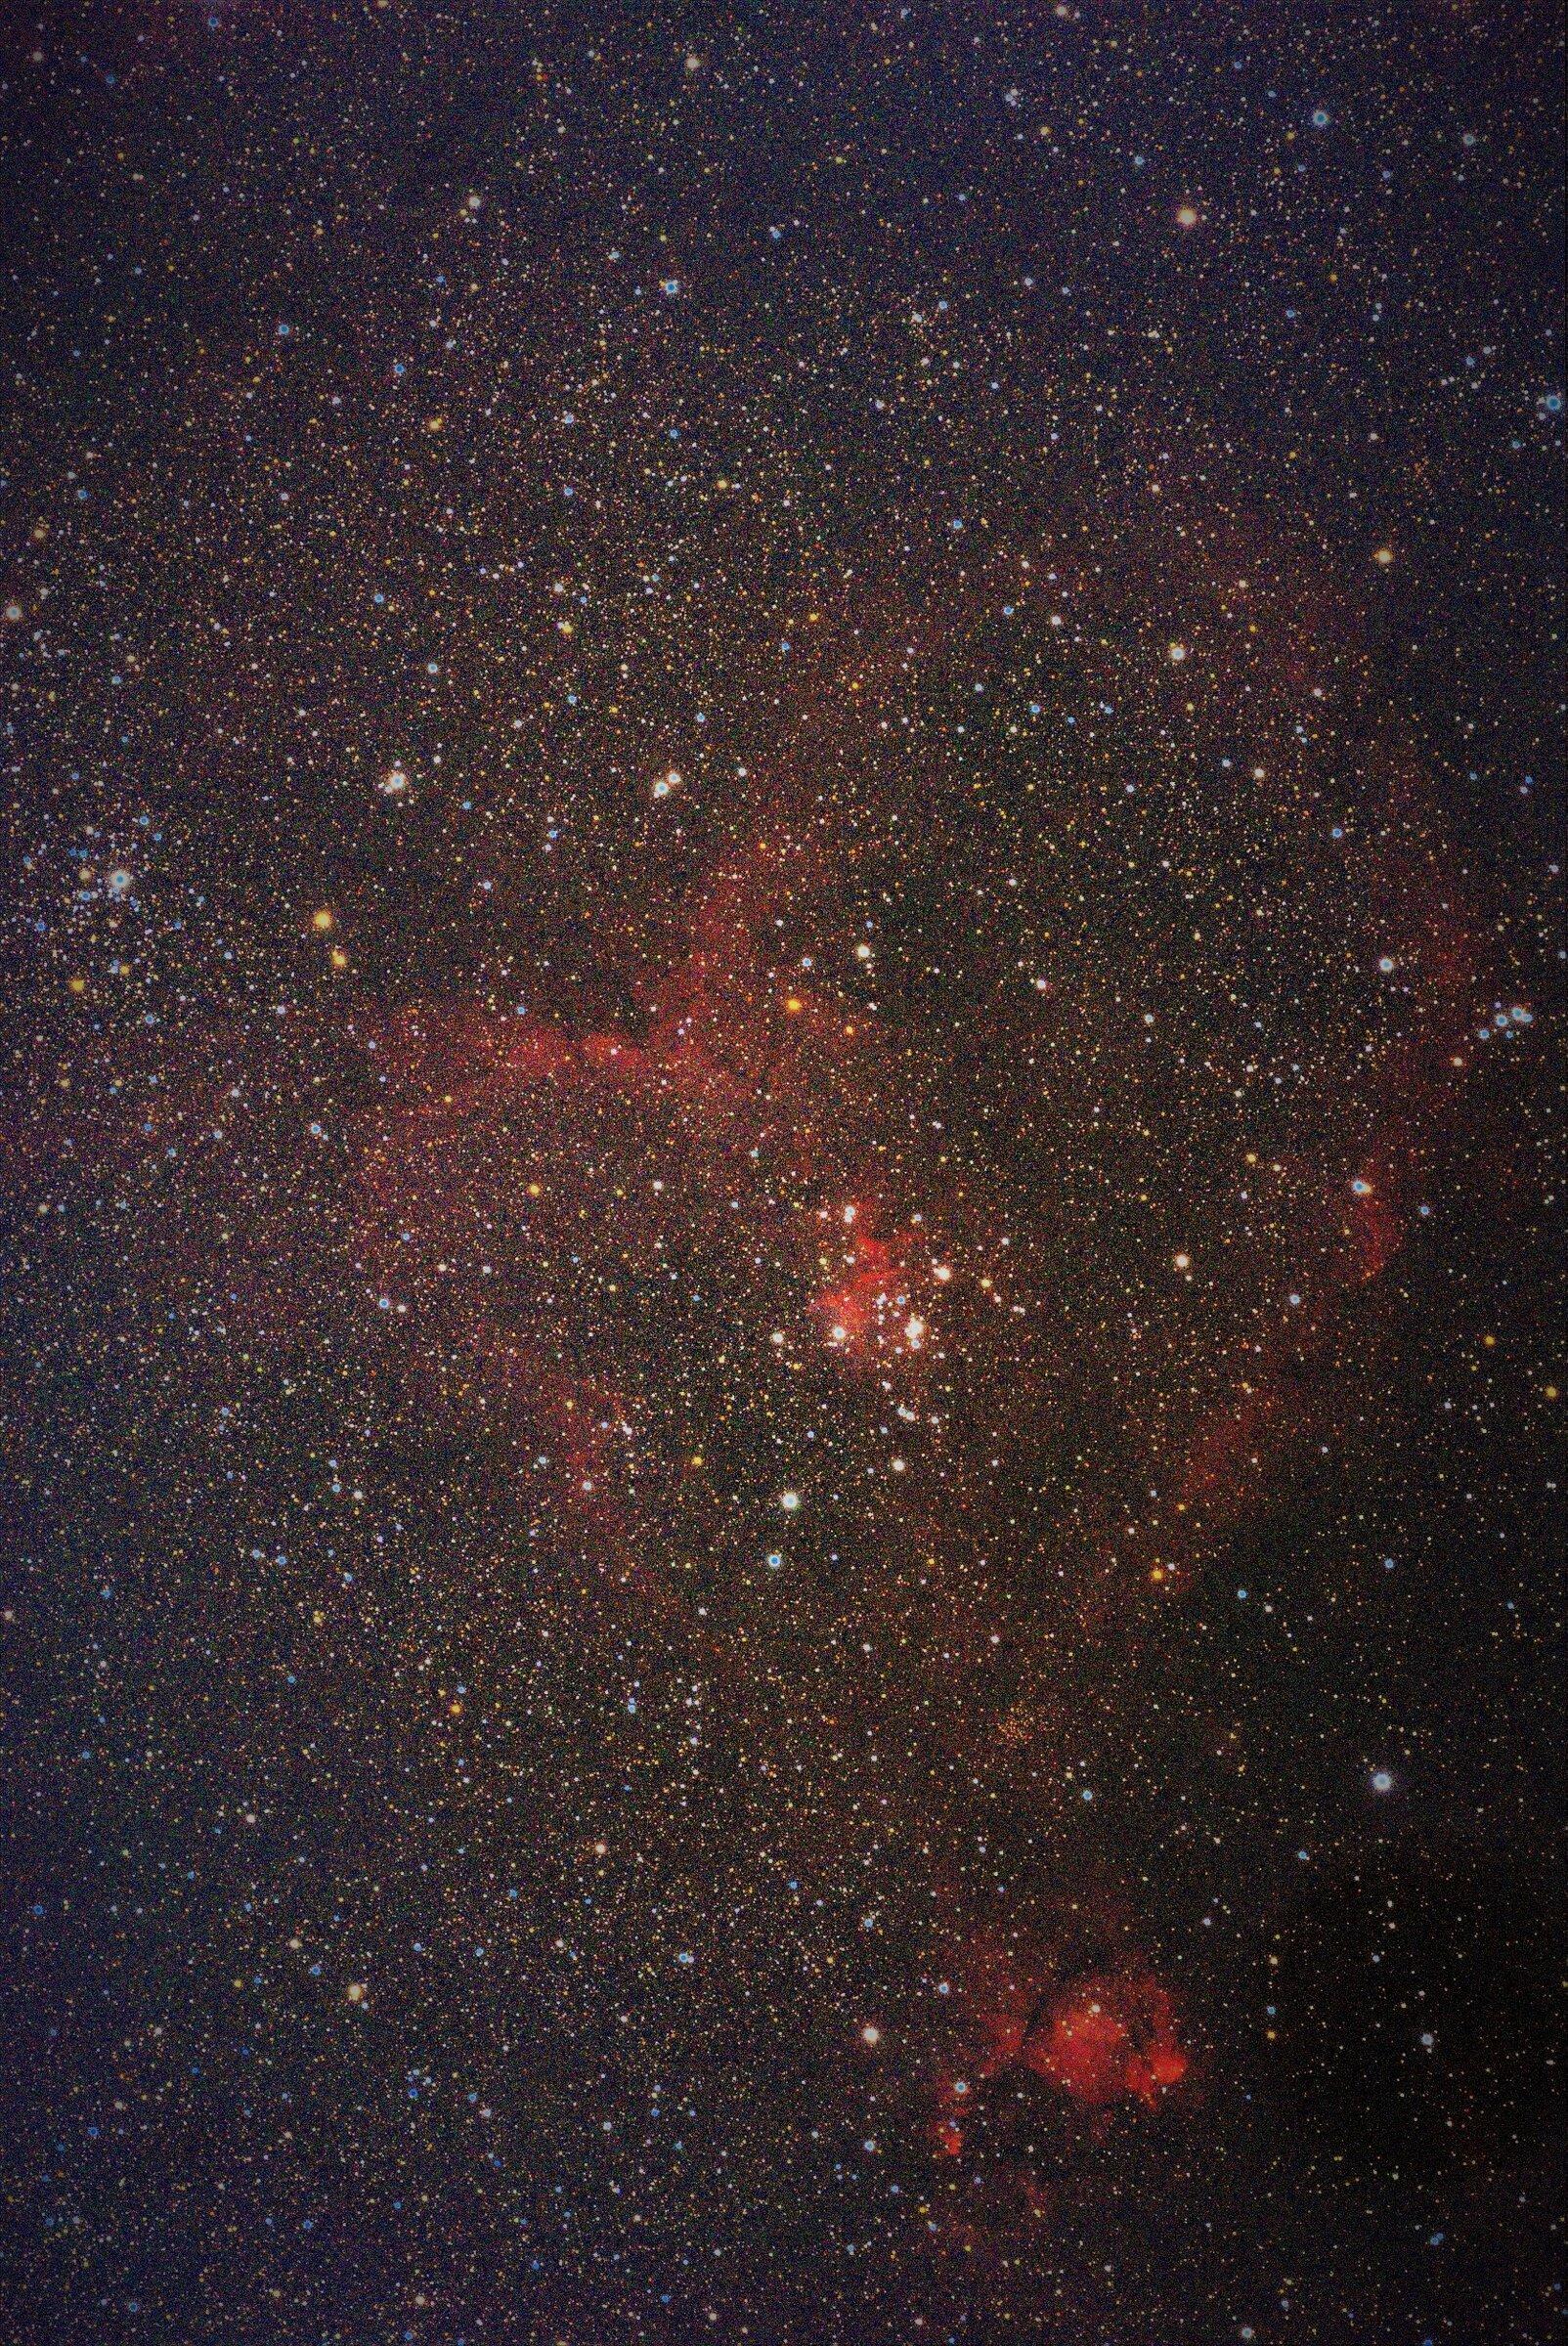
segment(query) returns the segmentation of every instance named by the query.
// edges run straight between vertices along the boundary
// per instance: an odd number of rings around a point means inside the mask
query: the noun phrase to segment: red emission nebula
[[[1113,1331],[1084,1306],[1099,1277],[1091,1243],[1065,1231],[1051,1196],[1054,1120],[1072,1112],[1043,1088],[1039,1196],[942,1147],[943,1105],[970,1088],[963,1064],[933,1064],[927,1039],[877,999],[880,949],[784,960],[778,931],[817,938],[849,867],[875,864],[875,846],[847,848],[829,818],[799,823],[788,779],[749,796],[752,847],[691,885],[675,924],[683,943],[634,982],[622,1023],[590,1028],[532,1015],[443,1004],[404,1011],[374,1033],[385,1096],[356,1134],[348,1207],[364,1299],[427,1408],[506,1430],[537,1519],[570,1527],[589,1601],[697,1655],[766,1767],[850,1717],[907,1749],[882,1782],[914,1814],[943,1767],[1021,1804],[1081,1729],[1058,1679],[1137,1648],[1149,1609],[1182,1602],[1214,1543],[1266,1503],[1293,1455],[1355,1407],[1347,1361],[1375,1362],[1377,1285],[1399,1254],[1445,1108],[1464,1069],[1472,954],[1407,752],[1391,739],[1375,750],[1385,799],[1350,875],[1367,955],[1409,973],[1413,1007],[1358,1111],[1359,1072],[1330,1024],[1301,1043],[1332,1085],[1330,1115],[1238,1157],[1232,1198],[1199,1199],[1150,1272],[1154,1293]],[[1061,1933],[1004,1933],[974,1916],[942,1837],[966,1830],[944,1786],[932,1811],[937,1933],[960,1932],[943,2009],[965,2038],[953,2061],[925,2064],[929,2141],[947,2159],[972,2147],[972,2112],[1011,2078],[1106,2127],[1150,2118],[1196,2087],[1196,2048],[1177,1997],[1118,1923],[1114,1957],[1067,1957]],[[1081,973],[1047,953],[1051,974],[1019,995],[1049,1002],[1053,1036],[1091,1025],[1096,1093],[1138,1151],[1162,1089],[1193,1075],[1193,1048],[1160,1058],[1160,988],[1145,982],[1136,1014],[1108,972]],[[737,1588],[755,1533],[725,1485],[756,1482],[758,1458],[774,1459],[780,1543],[810,1514],[830,1515],[843,1547],[793,1602],[820,1666],[778,1702],[782,1657]],[[975,1524],[974,1457],[1033,1476],[1089,1406],[1102,1423],[1059,1518],[1031,1529],[1029,1569],[1006,1570]],[[851,599],[854,677],[873,696],[912,623]],[[1354,659],[1310,663],[1274,613],[1276,657],[1354,697]],[[863,1625],[896,1649],[891,1669],[848,1672],[841,1651]],[[926,659],[960,666],[963,600]],[[1201,1080],[1228,1087],[1219,1019]],[[822,1810],[847,1825],[848,1784],[823,1783]],[[831,647],[803,698],[836,689]],[[809,755],[799,733],[776,751],[786,774]],[[1261,768],[1245,790],[1270,820],[1270,781]],[[793,1859],[809,1871],[821,1810]],[[692,1574],[694,1546],[723,1569]]]
[[[1108,2131],[1174,2124],[1201,2099],[1200,2028],[1138,1917],[1136,1891],[1071,1851],[1084,1762],[1135,1724],[1137,1655],[1170,1627],[1235,1528],[1266,1509],[1296,1455],[1353,1421],[1378,1362],[1379,1307],[1465,1065],[1481,976],[1415,754],[1377,708],[1349,628],[1232,525],[1198,535],[1164,518],[1118,570],[1068,534],[941,571],[920,614],[875,569],[801,591],[821,613],[718,817],[672,789],[634,898],[603,906],[577,942],[616,977],[612,1011],[483,980],[468,994],[357,988],[353,905],[329,913],[347,966],[313,1014],[257,1043],[229,1025],[192,1030],[152,1108],[80,1133],[138,1195],[150,1246],[240,1335],[324,1325],[371,1364],[398,1421],[473,1451],[500,1578],[604,1664],[702,1686],[783,1867],[809,1887],[829,1851],[892,1831],[903,1938],[928,1950],[918,1979],[882,1980],[864,2045],[928,2158],[936,2237],[963,2248],[1040,2219],[1062,2171]],[[914,674],[926,700],[962,686],[1002,599],[1071,619],[1089,658],[1139,631],[1154,574],[1204,667],[1152,651],[1132,724],[1141,762],[1060,736],[1024,800],[951,827],[914,755],[883,746]],[[332,1206],[317,1212],[298,1165],[254,1178],[263,1105],[317,1066],[344,1103],[303,1150],[331,1152]],[[1353,819],[1282,717],[1233,754],[1240,712],[1263,684],[1304,738],[1355,742],[1369,780]],[[1021,1867],[1047,1869],[1025,1924],[1000,1921],[972,1868],[977,1818],[1003,1818]],[[961,967],[978,934],[1012,942],[964,1027],[927,1018],[921,985],[937,953]],[[1260,1004],[1283,988],[1299,1080],[1286,1098],[1254,1083]],[[1160,777],[1160,730],[1180,716],[1213,783],[1201,806]],[[928,891],[919,947],[902,936],[889,843]],[[191,1185],[177,1238],[153,1227],[169,1182]],[[1034,844],[1026,891],[1011,858],[1020,825]],[[1225,878],[1243,847],[1254,878],[1241,901]],[[1381,966],[1401,989],[1368,1026]],[[1203,1023],[1167,1012],[1207,986]]]
[[[7,431],[0,453],[1,993],[13,1029],[0,1058],[0,2346],[1534,2346],[1562,2317],[1559,1877],[1561,1147],[1561,6],[1145,6],[1052,0],[663,6],[473,0],[33,0],[0,15]]]

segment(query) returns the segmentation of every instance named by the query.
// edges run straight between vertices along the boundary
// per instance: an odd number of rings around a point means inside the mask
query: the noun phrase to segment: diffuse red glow
[[[936,2070],[930,2143],[938,2158],[954,2159],[971,2147],[976,2128],[989,2124],[990,2090],[1007,2078],[1030,2077],[1101,2125],[1109,2124],[1118,2110],[1136,2107],[1153,2114],[1192,2077],[1193,2060],[1172,1993],[1135,1951],[1088,1969],[1064,1968],[1036,1933],[992,1930],[980,1932],[953,1961],[951,2041]]]
[[[915,1356],[926,1350],[931,1334],[930,1307],[923,1290],[936,1276],[929,1265],[922,1269],[914,1261],[919,1234],[908,1228],[888,1238],[875,1234],[876,1208],[853,1200],[837,1211],[824,1207],[817,1213],[824,1232],[819,1263],[832,1283],[814,1296],[810,1308],[830,1346],[851,1353]]]
[[[1123,1977],[1091,1975],[1057,1996],[1044,2016],[1030,2023],[1021,2053],[1026,2066],[1088,2108],[1105,2108],[1120,2100],[1136,2100],[1151,2109],[1188,2075],[1191,2061],[1178,2040],[1174,2001],[1151,1974],[1134,1972]]]

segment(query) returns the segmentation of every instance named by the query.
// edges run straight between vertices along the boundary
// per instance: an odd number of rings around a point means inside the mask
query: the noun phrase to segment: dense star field
[[[657,9],[469,0],[29,0],[0,24],[0,708],[5,848],[0,1502],[0,2336],[7,2346],[1480,2346],[1561,2336],[1559,1429],[1561,44],[1552,9],[850,0]]]

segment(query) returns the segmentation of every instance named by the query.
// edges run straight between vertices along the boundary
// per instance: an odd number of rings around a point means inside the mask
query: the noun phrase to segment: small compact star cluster
[[[846,0],[717,8],[469,0],[28,0],[0,28],[7,296],[0,314],[0,744],[7,864],[3,1246],[0,2330],[9,2346],[1535,2346],[1562,2329],[1557,1499],[1561,731],[1560,29],[1547,10]]]

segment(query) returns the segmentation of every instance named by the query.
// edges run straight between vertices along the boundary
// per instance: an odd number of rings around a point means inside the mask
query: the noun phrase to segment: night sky
[[[22,0],[0,17],[0,751],[4,763],[0,1179],[0,2341],[5,2346],[1528,2346],[1563,2335],[1559,1596],[1561,31],[1547,6],[773,0],[683,9],[467,0]]]

